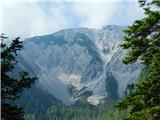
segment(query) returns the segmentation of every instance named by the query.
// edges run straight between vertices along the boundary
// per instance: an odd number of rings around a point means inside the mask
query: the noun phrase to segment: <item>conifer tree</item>
[[[29,88],[33,86],[37,79],[37,77],[32,77],[28,72],[22,71],[16,75],[15,74],[15,66],[17,62],[16,60],[17,52],[21,50],[23,48],[22,41],[19,41],[20,38],[19,37],[12,41],[10,45],[6,44],[6,39],[9,39],[3,35],[5,34],[1,34],[0,38],[1,40],[1,80],[1,114],[2,120],[23,120],[24,118],[24,113],[22,108],[15,104],[14,105],[14,100],[15,100],[21,96],[21,94],[24,90]],[[17,77],[14,77],[15,76]]]
[[[123,48],[128,50],[128,54],[125,57],[123,61],[126,64],[128,64],[136,62],[137,60],[141,61],[144,66],[144,67],[136,84],[133,85],[133,88],[128,95],[121,100],[118,105],[119,109],[124,110],[129,110],[129,115],[128,115],[123,119],[128,120],[160,120],[160,1],[158,0],[154,0],[149,2],[142,0],[138,2],[140,2],[141,7],[143,7],[146,17],[140,20],[135,21],[133,25],[128,27],[125,31],[126,34],[124,38],[124,43],[120,46]]]

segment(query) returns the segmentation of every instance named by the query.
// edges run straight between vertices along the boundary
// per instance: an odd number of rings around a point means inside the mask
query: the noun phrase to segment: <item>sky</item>
[[[139,6],[137,0],[0,0],[0,21],[1,27],[0,32],[6,34],[7,36],[14,37],[20,36],[22,38],[50,34],[63,29],[77,28],[81,27],[94,28],[99,29],[106,25],[121,25],[125,26],[130,25],[136,20],[144,17],[143,10]]]

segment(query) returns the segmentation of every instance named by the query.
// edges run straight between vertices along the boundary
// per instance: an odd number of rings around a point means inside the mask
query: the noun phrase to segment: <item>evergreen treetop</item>
[[[23,49],[22,41],[19,41],[20,38],[18,37],[14,40],[12,41],[10,45],[7,45],[5,40],[8,38],[3,35],[5,34],[1,34],[0,38],[1,40],[1,115],[2,119],[7,120],[23,120],[24,118],[24,113],[22,108],[16,105],[15,105],[13,101],[21,96],[21,94],[24,90],[29,88],[33,86],[35,83],[37,79],[37,77],[30,76],[28,72],[22,71],[19,73],[18,77],[15,77],[15,68],[17,62],[16,60],[17,52]],[[10,75],[13,74],[12,76]]]
[[[128,53],[125,57],[123,61],[126,64],[133,63],[135,62],[139,59],[142,63],[144,65],[144,69],[141,73],[141,74],[137,83],[133,85],[133,88],[128,95],[121,100],[118,105],[119,109],[127,110],[128,109],[130,114],[126,116],[127,117],[123,119],[130,120],[156,120],[160,119],[160,2],[159,0],[155,0],[150,2],[147,2],[143,0],[141,0],[140,3],[144,10],[146,17],[140,20],[136,20],[133,25],[128,27],[125,31],[124,43],[120,46],[123,47],[121,48],[128,49]]]

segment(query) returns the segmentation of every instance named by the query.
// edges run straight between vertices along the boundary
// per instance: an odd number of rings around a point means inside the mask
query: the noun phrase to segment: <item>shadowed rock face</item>
[[[135,81],[142,67],[139,62],[132,65],[124,65],[122,62],[122,58],[126,52],[122,50],[117,46],[123,41],[123,32],[124,27],[120,26],[116,26],[110,25],[111,26],[106,26],[101,29],[86,29],[88,28],[69,29],[63,30],[50,35],[40,36],[35,37],[26,39],[24,43],[24,48],[21,53],[21,59],[19,59],[19,66],[24,69],[28,69],[37,74],[39,78],[39,82],[36,86],[52,95],[64,103],[69,105],[74,103],[77,100],[85,95],[87,101],[92,104],[97,105],[107,97],[113,97],[117,98],[123,96],[125,89],[127,84]],[[86,95],[85,93],[91,93]]]

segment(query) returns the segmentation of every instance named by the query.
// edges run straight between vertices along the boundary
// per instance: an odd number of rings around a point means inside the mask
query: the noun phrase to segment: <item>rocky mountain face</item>
[[[97,105],[102,102],[106,99],[111,97],[114,98],[118,98],[123,96],[126,89],[127,84],[135,82],[142,67],[141,63],[137,63],[130,65],[125,65],[122,63],[122,59],[126,52],[119,47],[119,44],[122,43],[123,37],[124,36],[123,31],[124,27],[112,25],[108,25],[101,29],[97,29],[79,28],[62,30],[52,34],[43,36],[38,36],[26,39],[24,42],[24,48],[21,52],[19,58],[19,65],[22,69],[26,69],[31,72],[35,74],[39,77],[39,80],[36,87],[48,93],[53,96],[57,99],[68,105],[73,104],[80,99],[85,96],[85,98],[90,104]]]

